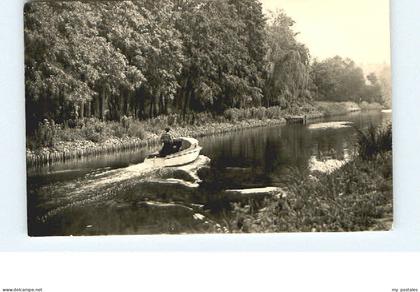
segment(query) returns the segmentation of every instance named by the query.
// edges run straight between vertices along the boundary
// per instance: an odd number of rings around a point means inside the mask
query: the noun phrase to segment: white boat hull
[[[190,138],[180,138],[186,140],[191,143],[191,146],[188,148],[179,152],[163,157],[156,156],[148,158],[143,162],[149,164],[154,167],[171,167],[183,165],[188,164],[195,161],[198,157],[202,148],[202,147],[198,146],[198,141],[194,139]]]
[[[170,155],[166,157],[157,157],[149,158],[145,160],[145,163],[151,164],[155,167],[170,167],[183,165],[188,164],[195,161],[198,157],[202,148],[200,147],[199,147],[195,149],[179,155]]]

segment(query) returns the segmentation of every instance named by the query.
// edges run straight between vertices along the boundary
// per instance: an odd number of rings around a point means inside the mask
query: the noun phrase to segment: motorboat
[[[177,152],[165,156],[161,156],[159,152],[153,153],[146,157],[144,163],[149,164],[154,167],[171,167],[183,165],[188,164],[195,161],[198,157],[202,148],[202,147],[198,145],[198,140],[188,137],[182,137],[175,140],[180,146]]]

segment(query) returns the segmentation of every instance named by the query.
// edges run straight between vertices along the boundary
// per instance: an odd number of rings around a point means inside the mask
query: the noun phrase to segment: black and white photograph
[[[196,0],[62,1],[29,1],[24,8],[24,50],[27,195],[27,232],[30,237],[61,236],[274,233],[390,231],[393,227],[393,183],[391,53],[389,0],[340,0]]]

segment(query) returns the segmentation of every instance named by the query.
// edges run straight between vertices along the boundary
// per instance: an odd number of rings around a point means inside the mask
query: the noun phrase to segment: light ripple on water
[[[342,121],[340,122],[332,122],[320,123],[312,124],[308,126],[308,129],[312,130],[325,129],[336,129],[347,128],[352,127],[353,123],[346,121]]]
[[[342,167],[346,164],[352,159],[349,155],[345,155],[344,159],[340,160],[336,159],[330,159],[318,160],[317,157],[313,156],[310,159],[308,163],[310,171],[312,172],[316,172],[329,174]]]

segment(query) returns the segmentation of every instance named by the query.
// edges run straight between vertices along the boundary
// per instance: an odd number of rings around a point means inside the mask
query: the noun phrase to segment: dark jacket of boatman
[[[167,132],[166,132],[164,133],[163,133],[160,139],[162,143],[166,144],[169,143],[169,144],[173,142],[173,139],[171,135]]]
[[[166,128],[166,132],[162,134],[161,138],[160,139],[163,144],[164,144],[162,149],[160,152],[161,155],[165,156],[171,153],[172,152],[173,140],[172,136],[171,135],[167,129]]]

